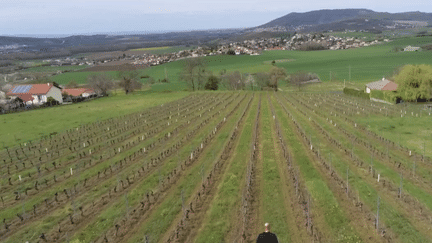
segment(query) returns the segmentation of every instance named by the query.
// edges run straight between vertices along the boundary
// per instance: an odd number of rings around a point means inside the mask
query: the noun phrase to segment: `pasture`
[[[426,113],[422,117],[414,115],[419,110],[412,106],[402,110],[397,107],[349,97],[342,94],[279,92],[244,92],[153,93],[144,95],[119,96],[60,108],[72,110],[59,111],[55,108],[1,116],[8,125],[1,133],[15,135],[22,131],[21,140],[8,139],[11,146],[0,151],[0,198],[0,216],[3,220],[0,235],[1,242],[206,242],[254,242],[266,222],[270,222],[280,242],[429,242],[432,237],[429,227],[432,214],[432,159],[392,139],[385,138],[362,121],[372,118],[383,121],[401,117],[415,124],[424,124]],[[24,129],[32,121],[41,126],[32,128],[36,133]],[[38,137],[43,125],[47,136]]]
[[[131,51],[142,51],[148,53],[157,55],[159,54],[163,54],[177,52],[185,50],[189,50],[194,48],[194,46],[188,46],[190,47],[182,46],[166,46],[162,47],[157,47],[143,48],[128,50]]]
[[[60,133],[67,129],[90,123],[124,115],[181,98],[189,94],[185,92],[167,93],[149,93],[144,91],[125,96],[123,92],[113,93],[113,96],[99,99],[93,101],[80,103],[69,105],[65,105],[42,109],[24,112],[9,114],[0,116],[0,128],[1,146],[9,146],[35,139],[47,134],[56,132]]]
[[[344,79],[351,86],[363,89],[365,83],[378,80],[385,76],[391,76],[394,69],[406,64],[432,64],[431,51],[411,52],[393,52],[394,46],[403,47],[408,45],[417,46],[432,43],[432,37],[412,37],[396,39],[390,42],[368,47],[354,49],[340,50],[313,51],[309,52],[297,51],[264,51],[260,56],[250,56],[246,55],[236,56],[222,55],[224,56],[209,56],[205,57],[207,64],[207,69],[217,75],[223,71],[231,72],[234,71],[239,71],[243,73],[253,74],[259,72],[266,72],[272,67],[271,63],[274,59],[277,66],[285,68],[289,74],[301,70],[318,74],[318,75],[323,82],[328,82],[343,83]],[[183,90],[186,88],[184,84],[179,84],[179,74],[182,70],[184,60],[177,61],[141,70],[142,75],[148,75],[156,80],[163,79],[166,75],[171,83],[157,84],[153,85],[155,90]],[[53,81],[62,84],[66,84],[72,79],[79,83],[83,84],[87,82],[87,76],[92,72],[74,72],[58,75],[53,77]],[[115,78],[115,72],[106,72]],[[280,85],[282,88],[287,85],[284,81]],[[145,78],[141,81],[146,82]]]

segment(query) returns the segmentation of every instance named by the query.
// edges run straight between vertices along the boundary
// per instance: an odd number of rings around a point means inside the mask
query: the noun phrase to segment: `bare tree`
[[[270,71],[269,72],[270,81],[269,83],[269,87],[274,88],[276,92],[278,89],[278,82],[286,78],[287,74],[284,68],[276,67],[272,67]]]
[[[197,58],[190,58],[185,60],[184,63],[183,70],[180,74],[180,79],[185,82],[186,82],[190,89],[194,91],[203,89],[208,75],[206,71],[206,64],[204,59],[199,57]]]
[[[309,74],[304,71],[297,71],[297,72],[291,75],[290,76],[290,83],[296,87],[297,85],[299,92],[304,84],[304,82],[309,80]]]
[[[256,73],[254,76],[256,83],[260,90],[261,90],[265,87],[268,87],[270,83],[270,75],[267,73],[263,73],[259,72],[261,73]]]
[[[142,84],[138,81],[139,79],[139,75],[140,75],[139,71],[135,69],[136,70],[122,71],[118,71],[117,76],[119,77],[120,81],[119,86],[125,90],[126,95],[132,92],[136,89],[140,89],[142,86]]]
[[[73,79],[71,80],[70,80],[68,84],[67,83],[66,88],[78,88],[79,86],[79,84]]]
[[[226,89],[231,90],[241,90],[245,88],[245,80],[244,75],[239,72],[240,71],[236,71],[234,72],[228,73],[222,76],[222,82]]]
[[[100,74],[95,74],[89,75],[87,79],[90,86],[94,91],[100,95],[105,96],[107,96],[109,91],[114,87],[114,84],[111,77],[106,74],[102,73]]]

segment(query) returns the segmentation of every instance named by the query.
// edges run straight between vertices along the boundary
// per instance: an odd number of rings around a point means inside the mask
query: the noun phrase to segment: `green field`
[[[86,84],[87,82],[87,77],[92,74],[97,74],[100,72],[68,72],[70,73],[65,73],[52,77],[52,81],[56,82],[61,85],[65,85],[69,83],[70,81],[74,80],[76,83],[81,84]],[[104,72],[104,73],[109,75],[114,78],[116,78],[116,71],[106,71],[108,72]]]
[[[132,49],[129,51],[143,51],[147,52],[151,54],[155,54],[155,55],[171,53],[178,52],[184,50],[190,50],[194,48],[194,46],[188,46],[190,47],[182,46],[165,46],[163,47],[156,47],[144,48]]]
[[[0,165],[1,226],[0,238],[2,242],[36,242],[44,233],[49,242],[145,242],[147,237],[153,242],[239,242],[243,236],[248,243],[254,241],[268,221],[281,242],[431,242],[432,196],[432,125],[432,110],[425,110],[423,104],[400,104],[391,106],[345,95],[340,92],[345,85],[362,89],[366,83],[391,76],[394,69],[405,64],[432,64],[432,51],[396,52],[394,47],[419,46],[432,43],[432,37],[406,37],[370,47],[345,50],[304,52],[300,51],[266,51],[258,56],[206,56],[207,69],[217,76],[222,72],[239,71],[244,74],[266,72],[272,68],[272,61],[290,74],[300,70],[316,73],[323,82],[304,87],[300,93],[284,80],[278,85],[283,92],[211,91],[187,92],[187,85],[179,80],[184,60],[140,70],[140,75],[148,75],[157,81],[167,77],[171,83],[149,84],[147,78],[141,79],[144,87],[129,95],[118,89],[113,91],[111,96],[80,103],[9,114],[0,115],[0,142],[2,158]],[[88,76],[98,72],[68,72],[51,78],[60,85],[73,81],[85,85]],[[154,47],[135,50],[157,53],[174,52],[186,47]],[[71,67],[35,67],[28,70],[35,72],[63,70]],[[337,35],[376,38],[372,33],[333,33]],[[116,71],[104,72],[116,79]],[[375,223],[377,213],[379,221],[378,229]],[[74,129],[85,124],[85,129]],[[58,136],[45,136],[59,132]]]
[[[71,71],[75,71],[83,69],[88,67],[88,65],[77,66],[73,65],[74,66],[40,66],[29,68],[24,70],[24,72],[49,72],[64,71],[66,70]]]
[[[361,88],[366,83],[380,79],[384,76],[391,76],[394,69],[405,64],[432,64],[431,53],[427,51],[413,52],[393,52],[393,47],[404,47],[408,45],[417,46],[432,43],[432,37],[410,37],[408,38],[400,38],[390,42],[368,47],[354,49],[317,51],[308,52],[298,51],[265,51],[262,55],[256,56],[243,55],[241,56],[211,56],[205,57],[208,66],[208,70],[217,75],[222,71],[237,71],[250,74],[267,71],[272,67],[270,63],[275,59],[276,65],[286,69],[288,73],[293,73],[300,70],[317,73],[321,80],[325,82],[334,81],[341,84],[345,79],[350,86]],[[181,72],[184,60],[168,63],[143,70],[141,72],[152,77],[156,80],[163,79],[166,75],[170,82],[169,84],[156,84],[152,86],[155,91],[174,90],[183,90],[187,87],[183,84],[179,84],[179,73]],[[53,81],[62,84],[66,84],[72,79],[81,84],[87,82],[87,76],[92,72],[75,72],[73,73],[66,73],[53,77]],[[115,72],[106,72],[111,76],[115,77]],[[287,85],[283,82],[279,85],[283,87]],[[163,51],[168,50],[164,47]],[[141,81],[146,82],[145,78]],[[285,62],[288,59],[292,61]]]
[[[123,115],[138,111],[146,108],[158,105],[187,96],[189,93],[185,92],[167,93],[138,93],[126,96],[122,92],[110,97],[98,99],[93,101],[42,109],[38,110],[2,115],[0,117],[0,131],[1,143],[8,146],[38,138],[42,135],[56,132],[60,132],[70,128],[93,122]]]
[[[419,162],[417,149],[414,158],[378,136],[403,133],[402,139],[410,149],[416,146],[412,141],[430,136],[429,113],[422,112],[422,117],[397,118],[399,111],[393,107],[389,110],[393,118],[380,112],[387,105],[331,93],[281,92],[154,92],[148,91],[126,96],[122,93],[92,101],[1,116],[0,136],[5,145],[22,145],[0,151],[6,159],[0,165],[1,206],[6,209],[0,212],[6,226],[1,228],[2,242],[37,241],[42,234],[51,242],[141,242],[148,238],[152,242],[172,242],[175,235],[180,232],[177,242],[239,242],[243,236],[250,243],[262,232],[265,221],[270,223],[280,242],[430,242],[432,233],[429,229],[432,212],[432,167],[429,161]],[[374,219],[378,209],[376,198],[380,198],[379,229],[375,228]],[[34,139],[53,132],[64,133],[39,142]],[[396,195],[403,172],[403,201]],[[413,160],[418,162],[417,171],[410,173]],[[413,105],[406,110],[413,113],[420,111]],[[70,130],[82,124],[88,124],[84,129]],[[375,134],[364,132],[368,125]],[[308,233],[311,224],[316,235]],[[398,136],[392,136],[391,141],[398,141]],[[30,139],[34,140],[31,145],[24,143]],[[149,107],[156,107],[150,112],[145,112]],[[382,176],[377,182],[376,173]],[[123,116],[138,111],[135,115]]]

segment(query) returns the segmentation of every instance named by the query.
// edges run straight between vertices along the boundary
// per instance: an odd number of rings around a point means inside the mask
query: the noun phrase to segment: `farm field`
[[[166,46],[162,47],[154,47],[146,48],[132,49],[128,51],[132,52],[137,51],[142,51],[148,53],[157,55],[158,54],[163,54],[177,52],[185,50],[189,50],[194,48],[194,46],[188,46],[190,47],[182,46]]]
[[[64,123],[65,130],[31,141],[24,137],[14,145],[0,151],[0,218],[4,219],[0,229],[0,242],[255,242],[257,235],[263,231],[265,222],[269,222],[281,242],[430,242],[432,238],[430,227],[432,215],[432,159],[393,140],[386,139],[360,121],[371,117],[380,118],[401,117],[421,124],[424,118],[410,114],[418,111],[411,107],[401,110],[396,107],[329,93],[257,92],[196,92],[154,97],[154,103],[139,104],[118,114],[111,112],[98,119],[88,118],[83,125]]]
[[[411,37],[409,38],[400,38],[390,42],[368,47],[354,49],[340,50],[313,51],[309,52],[297,51],[263,51],[262,55],[256,56],[243,55],[239,56],[232,56],[228,55],[218,56],[211,56],[205,57],[207,64],[207,69],[217,75],[222,71],[230,72],[235,71],[251,74],[268,71],[272,67],[271,63],[274,59],[277,66],[285,68],[289,74],[301,70],[318,74],[318,75],[323,82],[343,83],[345,79],[348,86],[363,89],[365,83],[375,81],[380,79],[384,76],[391,76],[394,69],[405,64],[432,64],[431,51],[411,52],[393,52],[393,47],[404,47],[408,45],[417,46],[432,43],[432,37]],[[183,90],[187,87],[179,81],[179,75],[182,69],[184,60],[180,60],[173,62],[164,64],[141,70],[142,75],[148,75],[156,80],[163,79],[166,74],[171,83],[165,84],[160,83],[152,85],[152,89],[156,91],[164,91],[169,90],[176,91]],[[72,79],[82,84],[87,82],[87,76],[93,72],[74,72],[72,73],[66,73],[53,77],[53,81],[62,84],[66,84]],[[115,72],[111,71],[105,72],[115,78]],[[283,89],[288,84],[281,82],[279,86]],[[337,89],[341,90],[343,86],[339,85]]]
[[[4,115],[0,116],[0,135],[1,139],[0,146],[12,146],[48,135],[51,133],[61,133],[68,129],[85,124],[108,119],[124,115],[144,109],[182,98],[190,94],[186,92],[164,93],[158,93],[138,92],[131,95],[124,95],[124,92],[120,92],[109,97],[102,98],[88,102],[81,103],[70,105],[65,105],[42,109]]]

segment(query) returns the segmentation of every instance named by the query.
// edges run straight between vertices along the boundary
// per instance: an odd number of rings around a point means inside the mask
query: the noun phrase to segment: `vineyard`
[[[430,242],[432,237],[432,159],[402,146],[396,141],[388,140],[357,123],[356,119],[376,115],[386,117],[419,117],[416,111],[330,93],[313,94],[280,92],[221,92],[217,93],[199,93],[138,112],[76,127],[0,151],[0,242],[255,242],[257,235],[263,231],[265,222],[269,222],[281,242]]]

